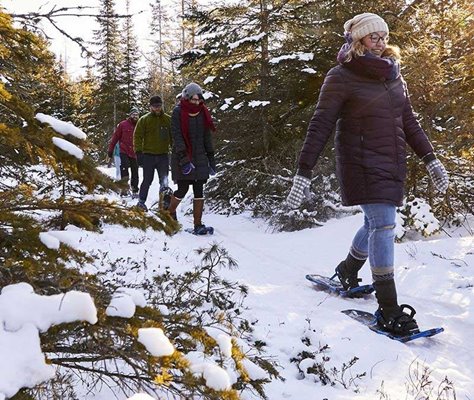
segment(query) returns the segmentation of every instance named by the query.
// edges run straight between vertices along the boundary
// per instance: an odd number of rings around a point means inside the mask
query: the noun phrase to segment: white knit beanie
[[[351,19],[345,22],[344,29],[346,32],[350,32],[353,40],[355,42],[361,39],[370,33],[382,31],[388,34],[389,30],[387,23],[381,17],[376,14],[370,13],[363,13],[355,16]]]

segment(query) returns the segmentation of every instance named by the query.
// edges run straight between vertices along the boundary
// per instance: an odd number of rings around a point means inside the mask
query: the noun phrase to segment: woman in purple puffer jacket
[[[419,331],[412,307],[398,304],[394,276],[394,247],[396,207],[402,204],[406,174],[406,145],[408,144],[424,163],[437,189],[444,193],[448,187],[448,176],[443,166],[434,154],[432,145],[414,115],[408,94],[406,84],[400,74],[399,49],[388,44],[389,27],[379,15],[363,12],[344,24],[346,42],[342,47],[338,55],[339,64],[328,72],[321,89],[317,106],[308,128],[307,135],[299,159],[298,169],[287,203],[292,208],[298,208],[310,186],[312,171],[335,126],[336,169],[344,205],[360,205],[364,214],[364,224],[355,235],[348,255],[336,268],[336,274],[345,290],[353,289],[359,286],[358,272],[369,257],[374,287],[379,307],[376,313],[378,323],[381,328],[397,335],[404,335]]]

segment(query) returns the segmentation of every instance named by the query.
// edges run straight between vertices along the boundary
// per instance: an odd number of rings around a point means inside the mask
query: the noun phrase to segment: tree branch
[[[53,6],[50,11],[44,12],[39,11],[35,12],[21,13],[22,14],[14,13],[9,15],[14,19],[21,20],[26,25],[40,29],[35,25],[41,20],[47,20],[56,30],[79,46],[81,50],[81,56],[90,57],[95,58],[92,52],[87,49],[83,43],[83,39],[79,37],[73,37],[64,29],[58,25],[55,19],[61,17],[84,17],[101,18],[105,19],[110,18],[129,18],[142,13],[145,11],[141,11],[135,14],[104,14],[87,12],[89,13],[82,13],[81,10],[97,9],[97,7],[85,6],[78,6],[57,8]],[[45,33],[45,37],[49,38]],[[43,29],[40,30],[44,33]]]

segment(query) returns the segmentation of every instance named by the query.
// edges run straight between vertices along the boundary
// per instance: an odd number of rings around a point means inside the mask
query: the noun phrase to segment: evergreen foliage
[[[96,98],[96,107],[94,111],[97,116],[101,116],[96,130],[92,136],[92,141],[96,146],[98,151],[97,160],[105,160],[107,144],[116,126],[128,111],[126,107],[127,102],[126,93],[124,93],[121,78],[121,73],[124,69],[124,55],[120,46],[121,39],[119,33],[119,24],[115,8],[115,0],[101,0],[101,5],[100,16],[97,18],[100,28],[94,32],[95,42],[97,47],[95,68],[98,75],[98,87],[95,94]]]
[[[445,1],[421,5],[406,14],[405,24],[410,26],[410,31],[405,31],[402,26],[400,38],[401,43],[407,43],[404,47],[405,78],[408,82],[412,100],[423,127],[430,137],[438,156],[446,166],[451,178],[450,190],[445,197],[437,194],[432,184],[426,176],[424,168],[415,157],[411,158],[409,165],[408,189],[408,199],[423,197],[427,199],[435,215],[445,223],[463,224],[467,214],[472,214],[474,210],[474,116],[470,105],[474,104],[474,57],[472,51],[474,44],[472,33],[474,28],[474,19],[472,15],[472,5],[469,1],[458,0],[454,3]]]
[[[120,80],[123,85],[123,91],[126,97],[122,100],[127,114],[132,107],[137,105],[138,99],[139,81],[138,77],[139,65],[138,65],[140,57],[137,40],[133,31],[133,23],[132,18],[129,14],[129,0],[126,1],[126,8],[128,17],[124,19],[122,32],[120,36],[124,38],[122,41],[123,67],[121,71],[119,71],[121,76]]]
[[[209,194],[218,201],[214,209],[233,212],[249,209],[258,215],[270,215],[277,226],[284,229],[292,229],[315,225],[339,212],[352,210],[340,207],[337,183],[334,178],[334,150],[330,140],[315,170],[312,187],[315,194],[311,200],[302,206],[302,211],[289,213],[282,206],[289,189],[306,130],[325,74],[334,65],[337,52],[343,42],[342,24],[355,14],[368,11],[383,15],[391,28],[391,42],[401,47],[404,57],[403,72],[412,94],[412,102],[419,113],[421,123],[434,143],[436,152],[452,173],[454,191],[450,193],[451,201],[439,202],[423,165],[414,155],[410,156],[411,166],[408,179],[408,196],[427,196],[439,219],[458,219],[458,213],[472,212],[473,198],[460,187],[471,187],[472,165],[472,114],[468,100],[472,93],[472,18],[467,1],[443,2],[429,5],[416,3],[410,5],[396,0],[384,1],[375,5],[370,2],[338,2],[329,0],[324,2],[308,1],[247,1],[234,5],[198,11],[190,16],[198,25],[198,32],[202,38],[202,47],[183,54],[182,70],[184,75],[202,83],[214,95],[210,103],[219,122],[218,147],[223,173],[209,187]],[[450,129],[456,129],[455,142],[445,134]]]
[[[30,95],[29,88],[15,79],[17,71],[22,70],[31,77],[31,71],[50,67],[51,54],[46,51],[44,41],[27,31],[13,28],[8,14],[0,13],[1,32],[4,39],[0,48],[0,62],[2,66],[2,82],[0,86],[0,105],[2,112],[0,119],[1,138],[0,143],[0,173],[2,178],[0,185],[0,209],[2,213],[2,224],[0,228],[2,254],[0,260],[4,267],[27,265],[32,267],[28,281],[43,278],[34,269],[60,268],[68,261],[68,250],[61,251],[58,258],[53,251],[46,250],[37,234],[46,229],[64,228],[69,223],[88,229],[98,230],[103,222],[122,224],[143,228],[147,227],[172,232],[173,224],[167,225],[154,218],[145,217],[140,213],[96,196],[112,189],[118,190],[112,180],[98,171],[97,166],[87,154],[89,147],[79,139],[68,137],[69,142],[81,148],[86,154],[81,160],[54,146],[52,139],[59,135],[52,128],[35,119],[31,106],[22,100]],[[12,283],[17,279],[5,270],[4,283]],[[75,251],[69,249],[74,256]]]
[[[99,172],[95,163],[87,154],[89,148],[78,138],[65,136],[86,154],[81,160],[54,146],[52,138],[58,134],[49,125],[41,123],[35,118],[32,108],[21,100],[24,89],[10,78],[18,69],[33,65],[47,69],[50,56],[43,41],[30,32],[13,28],[8,14],[0,13],[0,35],[6,39],[0,45],[0,64],[3,68],[0,89],[0,106],[3,111],[0,118],[0,214],[0,287],[25,281],[34,287],[35,293],[49,295],[67,292],[73,289],[90,293],[98,310],[99,323],[92,325],[82,322],[57,325],[42,335],[42,348],[51,364],[58,366],[57,379],[35,388],[21,391],[15,398],[57,398],[67,394],[68,398],[79,398],[78,385],[85,385],[91,390],[104,383],[117,385],[122,392],[144,389],[165,393],[168,398],[198,397],[204,399],[238,399],[240,390],[253,390],[265,399],[263,384],[279,374],[251,341],[251,324],[239,315],[248,289],[218,277],[219,268],[236,268],[236,262],[218,245],[199,250],[203,262],[193,270],[178,276],[165,269],[152,281],[142,285],[148,293],[149,306],[140,308],[132,318],[109,317],[105,312],[114,291],[123,286],[116,274],[107,275],[121,264],[126,268],[135,268],[129,261],[113,261],[109,270],[97,275],[83,274],[82,267],[98,262],[110,263],[109,259],[81,252],[63,243],[56,249],[48,248],[40,239],[40,232],[64,228],[99,230],[104,223],[173,232],[177,225],[165,214],[159,214],[157,218],[144,215],[141,211],[126,208],[104,198],[115,187],[113,182]],[[201,351],[221,366],[233,366],[239,377],[231,389],[217,391],[209,387],[203,376],[192,372],[185,356],[190,351]],[[138,329],[147,327],[161,327],[177,349],[172,356],[154,357],[138,341]],[[232,338],[232,353],[230,357],[224,356],[217,343],[207,330],[212,327],[226,333]],[[246,357],[268,372],[268,379],[251,379],[242,363]],[[164,305],[171,312],[157,311]],[[21,60],[17,66],[12,60]]]
[[[157,94],[163,98],[164,104],[164,111],[170,113],[176,102],[176,96],[181,90],[182,80],[178,68],[179,61],[175,57],[180,51],[180,42],[178,38],[182,35],[178,30],[176,22],[172,16],[174,11],[170,6],[165,4],[160,0],[156,0],[151,4],[150,37],[152,41],[152,45],[150,50],[146,56],[146,75],[143,80],[140,97],[143,105],[148,109],[148,103],[150,96]]]
[[[53,393],[68,392],[72,398],[80,398],[80,387],[87,382],[88,390],[94,391],[99,385],[117,386],[126,393],[143,390],[161,393],[171,399],[193,398],[238,400],[241,390],[252,390],[265,399],[263,385],[271,379],[280,377],[274,366],[262,353],[262,347],[257,347],[252,341],[252,324],[241,316],[247,291],[246,287],[219,278],[218,271],[224,268],[236,268],[237,264],[224,249],[215,244],[209,247],[196,250],[202,257],[200,264],[183,274],[173,274],[166,268],[149,264],[150,260],[144,259],[140,265],[125,259],[118,259],[112,262],[107,270],[103,270],[98,278],[107,291],[94,294],[95,302],[105,306],[110,300],[110,294],[123,284],[119,277],[122,270],[155,268],[159,271],[154,280],[141,282],[137,287],[146,291],[149,307],[139,307],[132,318],[109,317],[102,312],[99,316],[99,321],[96,325],[78,324],[64,324],[53,329],[43,341],[43,347],[49,354],[49,362],[59,367],[58,379],[26,392],[38,399],[47,398]],[[190,363],[185,356],[191,352],[202,352],[206,357],[222,367],[235,369],[240,377],[230,390],[218,391],[206,386],[204,377],[190,371]],[[138,329],[152,327],[162,329],[173,344],[176,350],[171,356],[152,357],[138,340]],[[242,363],[244,359],[250,360],[268,373],[268,379],[250,379]],[[232,353],[230,357],[225,356],[211,332],[220,332],[232,336]],[[102,261],[109,264],[108,256],[104,252]]]

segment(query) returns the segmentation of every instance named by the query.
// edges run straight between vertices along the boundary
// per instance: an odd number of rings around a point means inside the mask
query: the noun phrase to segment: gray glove
[[[293,180],[293,185],[289,194],[286,201],[288,206],[292,209],[296,209],[299,208],[305,197],[309,198],[309,189],[311,181],[310,179],[300,175],[296,175]]]
[[[443,165],[438,159],[434,159],[426,164],[426,166],[429,175],[438,191],[444,193],[447,191],[449,183],[449,178],[447,173]]]

